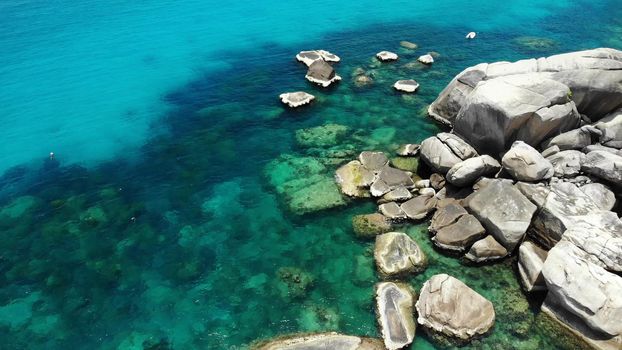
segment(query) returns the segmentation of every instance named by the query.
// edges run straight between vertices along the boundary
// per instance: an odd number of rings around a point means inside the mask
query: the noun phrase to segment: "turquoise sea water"
[[[102,348],[107,349],[238,349],[254,340],[292,332],[331,330],[377,337],[372,298],[376,277],[370,252],[374,243],[356,239],[351,228],[351,216],[376,210],[372,202],[349,202],[337,208],[298,216],[301,204],[292,193],[307,188],[324,190],[330,184],[335,167],[366,149],[392,151],[399,143],[418,142],[439,130],[425,115],[425,108],[457,72],[481,61],[511,60],[602,46],[622,49],[622,5],[617,1],[435,1],[323,1],[315,2],[113,1],[68,1],[0,1],[0,140],[0,236],[0,349]],[[433,250],[423,224],[404,227],[428,252],[430,268],[410,281],[416,290],[434,273],[446,272],[459,278],[493,301],[497,310],[497,325],[491,336],[470,346],[474,348],[535,349],[556,346],[532,324],[538,300],[529,305],[516,284],[512,262],[484,267],[468,267]],[[336,71],[345,78],[337,87],[321,91],[304,81],[304,67],[292,59],[297,51],[322,47],[342,56]],[[332,123],[347,128],[334,142],[312,145],[296,142],[296,131]],[[293,111],[284,110],[277,98],[280,92],[300,89],[312,92],[319,98],[311,107]],[[401,78],[415,78],[422,84],[419,93],[408,97],[392,91],[391,84]],[[355,87],[351,74],[357,67],[374,74],[373,86]],[[398,63],[378,65],[372,55],[384,49],[398,52],[402,57]],[[412,62],[430,50],[441,55],[430,69]],[[444,348],[419,332],[414,348]],[[420,48],[412,52],[398,47],[401,40],[416,42]],[[478,31],[478,39],[466,42],[463,36],[470,31]]]

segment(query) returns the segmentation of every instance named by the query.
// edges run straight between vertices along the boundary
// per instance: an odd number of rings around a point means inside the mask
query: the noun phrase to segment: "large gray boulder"
[[[580,186],[580,190],[584,192],[588,197],[590,197],[593,201],[600,209],[608,211],[613,209],[616,203],[616,197],[614,193],[606,186],[600,183],[591,183]]]
[[[402,204],[400,207],[407,217],[414,220],[421,220],[425,218],[435,207],[438,200],[437,200],[435,196],[430,194],[420,195]]]
[[[608,211],[598,211],[587,215],[571,217],[569,221],[569,227],[563,234],[562,241],[568,241],[578,247],[585,252],[587,259],[611,271],[622,272],[622,222],[615,213]]]
[[[391,350],[401,349],[412,343],[414,339],[416,327],[413,314],[414,293],[409,286],[390,282],[382,282],[377,284],[375,289],[376,297],[376,309],[378,321],[386,349]]]
[[[617,155],[604,151],[592,151],[586,155],[584,162],[582,164],[582,170],[587,173],[621,186],[622,186],[622,156]]]
[[[561,150],[580,150],[592,143],[592,134],[587,127],[580,128],[565,132],[553,137],[542,144],[542,149],[546,149],[553,146],[557,146]]]
[[[582,216],[601,210],[598,205],[575,184],[566,182],[556,182],[549,187],[523,183],[519,183],[516,187],[528,198],[538,206],[538,213],[534,218],[531,226],[529,230],[529,235],[547,248],[552,248],[561,238],[564,233],[575,222],[571,219],[576,216]]]
[[[606,48],[574,52],[536,59],[528,59],[512,62],[483,63],[466,69],[454,78],[429,107],[429,114],[434,118],[447,124],[452,124],[466,100],[478,83],[504,76],[536,73],[561,82],[569,87],[572,92],[572,98],[580,113],[588,115],[593,118],[600,118],[618,108],[622,105],[620,80],[622,82],[622,51]]]
[[[620,109],[603,118],[597,123],[596,122],[595,127],[601,131],[600,142],[603,146],[612,147],[618,149],[622,149],[622,109]]]
[[[501,166],[497,160],[488,155],[484,155],[467,159],[456,164],[450,169],[446,175],[447,181],[456,186],[463,187],[473,184],[478,178],[485,176],[490,176],[496,174],[501,168]]]
[[[374,253],[375,262],[380,276],[384,278],[411,274],[422,271],[426,267],[427,261],[423,252],[414,240],[404,233],[400,232],[389,232],[377,236],[376,239]]]
[[[502,163],[505,170],[516,180],[533,182],[548,179],[552,177],[554,173],[553,165],[536,150],[532,147],[522,141],[517,141],[512,144],[511,149],[503,156]]]
[[[336,171],[335,178],[337,183],[340,187],[342,193],[348,196],[355,197],[369,197],[370,195],[369,188],[376,178],[374,173],[362,165],[360,161],[354,160],[342,166]]]
[[[475,192],[465,199],[465,203],[469,210],[482,224],[488,233],[492,234],[496,240],[504,246],[510,253],[523,238],[531,222],[532,217],[537,207],[529,200],[507,180],[489,180],[486,185]]]
[[[428,138],[421,143],[420,153],[420,157],[435,171],[442,174],[446,174],[454,165],[466,159],[477,156],[477,152],[466,142],[456,135],[448,133],[440,133],[435,136]]]
[[[519,250],[518,268],[520,280],[521,280],[523,288],[528,292],[545,290],[546,288],[542,274],[542,268],[547,257],[548,252],[529,241],[525,241],[520,245]]]
[[[454,223],[461,217],[469,213],[456,201],[451,201],[444,205],[440,206],[434,214],[431,220],[430,225],[428,229],[431,234],[436,234],[440,230]]]
[[[614,337],[622,334],[622,295],[622,278],[608,271],[586,258],[586,253],[570,242],[563,240],[550,250],[543,267],[542,272],[548,291],[545,306],[565,320],[573,319],[564,315],[574,316],[574,320],[606,337]],[[574,329],[579,325],[571,324]]]
[[[580,174],[581,170],[581,165],[585,157],[585,156],[582,152],[575,150],[566,150],[554,154],[546,158],[553,166],[554,174],[555,177],[574,177]]]
[[[296,335],[284,338],[281,337],[275,340],[251,345],[251,349],[256,350],[318,350],[322,349],[345,350],[384,350],[382,342],[378,339],[367,338],[354,336],[349,336],[332,332],[330,333],[306,334]]]
[[[493,304],[459,280],[446,274],[439,274],[431,277],[422,287],[416,306],[418,315],[417,322],[429,330],[459,341],[466,342],[477,336],[485,335],[494,326],[495,314]]]

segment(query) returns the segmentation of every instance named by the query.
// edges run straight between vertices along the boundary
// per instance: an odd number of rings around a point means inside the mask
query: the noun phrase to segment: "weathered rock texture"
[[[388,277],[405,275],[422,271],[426,267],[427,261],[423,252],[414,240],[404,233],[400,232],[389,232],[377,236],[375,244],[374,256],[379,274],[383,277]]]
[[[414,339],[416,327],[413,314],[414,293],[409,286],[390,282],[383,282],[376,285],[376,308],[378,320],[386,349],[391,350],[400,349],[412,343]]]
[[[542,268],[547,256],[548,252],[539,247],[531,242],[526,241],[522,243],[519,249],[519,257],[518,264],[519,276],[523,286],[526,291],[530,292],[532,291],[545,290],[546,288],[542,274]]]
[[[366,338],[361,337],[344,335],[332,332],[334,333],[308,334],[281,338],[266,343],[262,343],[252,346],[251,349],[258,350],[317,350],[322,349],[345,350],[384,350],[382,342],[378,339]]]

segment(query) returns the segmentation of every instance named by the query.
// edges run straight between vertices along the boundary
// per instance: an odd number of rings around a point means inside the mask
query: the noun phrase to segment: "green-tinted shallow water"
[[[578,5],[537,20],[520,33],[503,31],[503,25],[483,33],[474,41],[462,40],[468,29],[458,25],[435,26],[428,23],[385,23],[350,31],[335,32],[296,46],[265,45],[249,55],[247,51],[228,54],[232,69],[210,73],[198,72],[196,79],[165,96],[171,110],[153,127],[160,131],[141,148],[138,157],[120,157],[89,167],[60,165],[56,160],[46,160],[42,166],[12,168],[1,178],[0,241],[0,336],[2,349],[55,349],[78,348],[127,349],[244,349],[251,341],[288,333],[332,330],[357,335],[378,336],[373,303],[373,285],[378,281],[373,264],[373,242],[358,240],[350,228],[352,215],[373,212],[377,207],[369,201],[350,201],[334,196],[333,174],[337,166],[364,150],[394,151],[398,144],[418,142],[440,130],[426,116],[425,109],[452,77],[465,67],[484,61],[511,60],[599,46],[622,48],[618,5],[614,2]],[[421,246],[429,258],[429,269],[409,281],[418,292],[424,281],[437,272],[454,275],[494,303],[498,319],[491,335],[466,347],[476,349],[550,349],[561,346],[534,321],[539,299],[527,301],[516,280],[513,259],[492,266],[470,267],[433,249],[424,224],[403,227]],[[323,91],[304,82],[304,67],[292,60],[297,50],[320,47],[328,49],[343,57],[336,69],[344,80],[336,87]],[[302,89],[316,94],[315,104],[293,112],[282,108],[276,97],[280,92]],[[297,142],[304,129],[330,124],[340,125],[335,139]],[[396,94],[391,86],[396,79],[415,78],[422,86],[416,95]],[[419,330],[413,349],[442,349],[448,346],[434,341]],[[402,56],[397,63],[378,64],[372,56],[382,49],[394,50]],[[373,85],[356,88],[351,75],[358,67],[373,75]],[[441,53],[433,67],[425,67],[413,61],[430,50]],[[303,215],[295,213],[326,202],[340,204],[337,208]],[[421,47],[413,52],[398,47],[401,40],[412,40]],[[604,23],[593,18],[613,18]],[[317,200],[316,192],[326,193]]]

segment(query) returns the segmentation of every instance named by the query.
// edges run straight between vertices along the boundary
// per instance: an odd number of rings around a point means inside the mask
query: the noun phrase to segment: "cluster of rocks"
[[[429,229],[440,247],[463,250],[471,242],[488,233],[488,240],[501,246],[497,255],[518,253],[518,276],[527,292],[542,292],[547,294],[541,310],[590,347],[601,349],[621,349],[622,342],[622,226],[617,205],[622,189],[622,52],[610,49],[597,49],[531,60],[482,64],[467,69],[456,77],[429,108],[429,115],[453,127],[451,134],[443,133],[422,142],[421,157],[432,169],[442,174],[450,185],[473,192],[465,198],[438,208]],[[471,247],[467,257],[472,259],[480,248],[477,241]],[[481,228],[469,216],[478,219]],[[449,231],[440,237],[442,230]]]

